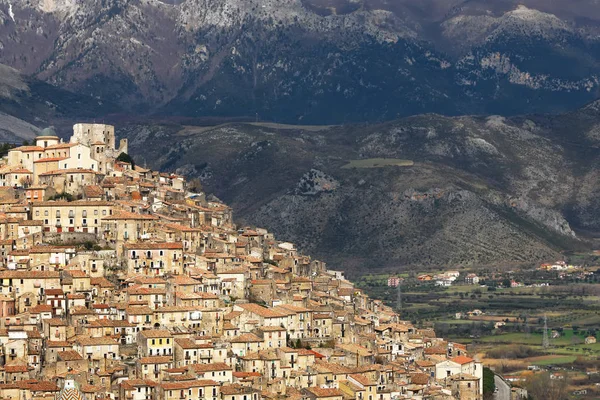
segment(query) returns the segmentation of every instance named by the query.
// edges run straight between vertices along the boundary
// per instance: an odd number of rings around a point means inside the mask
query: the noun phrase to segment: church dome
[[[56,396],[56,400],[86,400],[85,396],[79,389],[78,385],[75,381],[72,376],[67,376],[65,380],[64,385],[62,389]]]

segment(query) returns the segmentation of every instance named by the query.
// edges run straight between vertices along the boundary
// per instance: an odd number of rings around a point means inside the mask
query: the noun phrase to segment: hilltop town
[[[69,143],[52,135],[38,136],[33,144],[11,149],[0,165],[0,393],[1,399],[236,400],[286,399],[319,400],[483,399],[483,367],[461,344],[446,341],[430,329],[419,329],[380,300],[371,299],[345,278],[342,271],[329,270],[324,263],[300,253],[292,243],[281,242],[265,229],[235,226],[230,207],[192,187],[182,176],[148,170],[127,160],[128,142],[122,139],[117,147],[113,125],[76,124]]]

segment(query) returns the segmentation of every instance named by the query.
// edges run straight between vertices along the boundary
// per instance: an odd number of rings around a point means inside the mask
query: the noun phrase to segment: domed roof
[[[79,389],[77,382],[74,380],[72,375],[68,375],[65,379],[64,385],[62,389],[56,396],[56,400],[86,400],[85,396]]]
[[[53,126],[51,126],[46,128],[45,128],[41,131],[39,136],[57,136],[55,129]]]

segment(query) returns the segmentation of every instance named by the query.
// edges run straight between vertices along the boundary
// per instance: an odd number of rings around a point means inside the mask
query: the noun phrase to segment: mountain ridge
[[[565,111],[597,98],[600,69],[597,58],[600,7],[591,2],[569,9],[558,4],[546,5],[536,1],[469,2],[438,0],[417,4],[410,1],[352,0],[189,0],[166,3],[156,0],[96,0],[84,3],[61,0],[16,1],[0,0],[0,61],[55,86],[119,105],[126,112],[150,115],[195,117],[216,116],[229,118],[242,116],[282,122],[322,124],[388,120],[429,111],[453,116],[466,113],[515,115],[520,113]],[[590,10],[588,20],[581,19],[586,6]]]
[[[504,266],[527,265],[562,258],[565,251],[587,251],[595,246],[594,237],[600,228],[600,221],[597,217],[600,163],[598,124],[600,102],[594,102],[575,112],[557,115],[447,117],[433,114],[413,116],[380,124],[314,127],[256,123],[231,123],[213,127],[181,126],[176,124],[124,125],[119,133],[129,138],[132,153],[139,163],[157,168],[174,169],[191,178],[199,178],[206,189],[230,204],[247,224],[264,226],[327,261],[357,274],[361,268],[385,270],[411,266],[434,268],[441,265]]]

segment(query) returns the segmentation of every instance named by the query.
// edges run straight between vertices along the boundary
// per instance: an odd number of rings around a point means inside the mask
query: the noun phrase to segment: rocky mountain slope
[[[600,69],[598,60],[600,4],[595,1],[483,0],[160,0],[0,0],[0,61],[50,84],[111,103],[117,103],[126,111],[160,115],[244,117],[298,123],[338,123],[369,120],[380,121],[425,112],[449,114],[497,113],[502,114],[563,110],[587,103],[597,97]]]
[[[447,117],[431,114],[406,118],[378,125],[318,126],[296,126],[254,123],[235,123],[209,127],[173,124],[127,124],[119,132],[130,139],[130,148],[138,163],[178,171],[190,177],[199,177],[206,189],[231,204],[244,221],[269,228],[280,237],[297,242],[302,248],[335,265],[356,272],[358,268],[393,268],[410,265],[430,266],[449,265],[512,265],[554,259],[563,251],[590,248],[590,236],[600,231],[599,204],[600,180],[600,104],[593,103],[580,110],[556,116],[500,117]]]
[[[0,64],[0,142],[17,143],[34,138],[45,127],[55,124],[69,126],[71,119],[88,118],[115,112],[117,108],[109,103],[83,95],[78,95],[24,75],[10,67]]]

